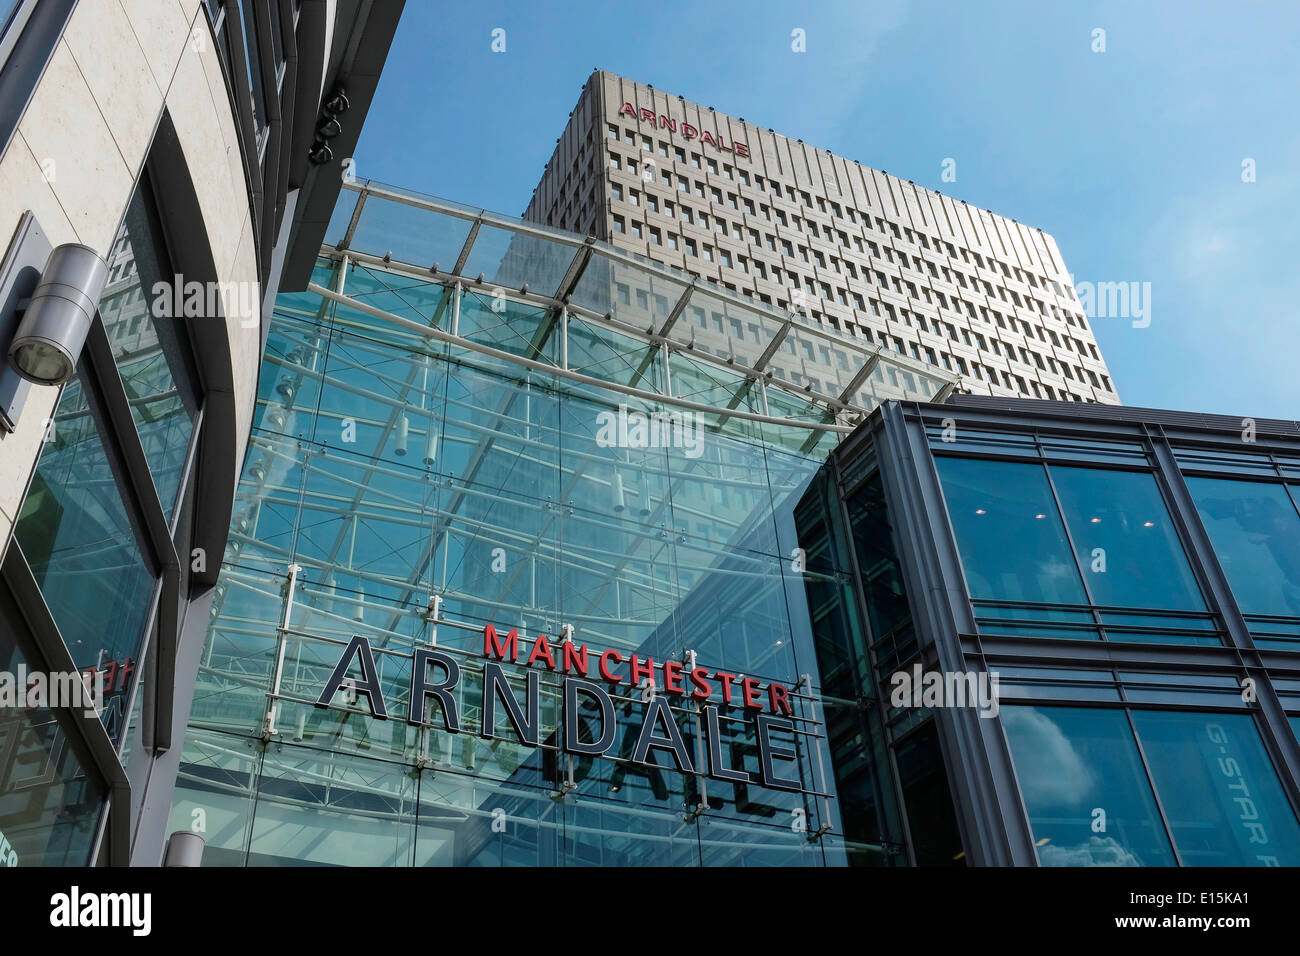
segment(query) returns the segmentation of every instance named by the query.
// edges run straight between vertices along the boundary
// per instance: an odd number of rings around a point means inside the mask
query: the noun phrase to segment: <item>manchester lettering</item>
[[[654,765],[653,751],[663,751],[680,773],[704,773],[720,781],[801,790],[798,780],[781,774],[777,764],[796,765],[798,753],[788,742],[794,736],[790,689],[778,683],[765,684],[756,678],[632,654],[627,658],[611,648],[594,655],[599,680],[588,679],[594,652],[565,636],[557,645],[540,633],[524,648],[514,628],[503,637],[491,624],[483,627],[482,714],[479,736],[491,740],[514,739],[532,748],[542,745],[541,671],[562,674],[561,750],[581,757],[605,756],[618,736],[618,709],[609,689],[625,683],[646,702],[630,759],[637,764]],[[411,660],[408,725],[437,726],[452,735],[468,731],[461,724],[456,691],[464,672],[453,654],[426,646],[409,655],[385,653]],[[367,637],[353,635],[325,684],[315,706],[328,708],[339,690],[347,687],[356,700],[363,694],[372,717],[389,718],[373,649]],[[751,716],[757,733],[758,775],[725,762],[719,708],[737,708]],[[689,699],[700,705],[699,716],[691,722],[704,739],[707,764],[698,766],[677,722],[671,701]],[[360,678],[347,676],[354,667],[362,672]],[[507,666],[523,669],[511,675]]]

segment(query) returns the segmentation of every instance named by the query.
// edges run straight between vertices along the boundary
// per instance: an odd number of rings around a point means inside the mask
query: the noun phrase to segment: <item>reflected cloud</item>
[[[1075,807],[1086,801],[1096,787],[1096,781],[1091,771],[1064,732],[1042,711],[1026,707],[1004,709],[1002,717],[1009,736],[1017,739],[1016,764],[1022,792],[1027,803],[1049,802]]]

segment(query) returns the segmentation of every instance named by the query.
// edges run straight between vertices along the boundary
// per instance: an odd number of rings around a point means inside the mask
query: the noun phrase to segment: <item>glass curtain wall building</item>
[[[1290,422],[962,396],[944,406],[890,402],[835,452],[799,508],[797,528],[810,550],[810,570],[848,587],[808,586],[813,617],[857,614],[864,638],[818,658],[825,682],[831,659],[851,661],[874,708],[894,785],[901,794],[910,844],[919,861],[1025,865],[1268,866],[1300,864],[1300,744],[1300,425]],[[996,715],[937,696],[893,695],[900,674],[998,676]]]
[[[581,237],[366,182],[347,187],[307,291],[278,297],[263,365],[253,431],[202,657],[173,803],[171,829],[200,829],[206,840],[205,865],[336,864],[405,865],[814,865],[909,861],[896,796],[872,761],[885,753],[866,726],[828,725],[832,694],[856,699],[855,675],[820,668],[793,508],[835,444],[884,399],[943,401],[954,384],[933,369],[839,339],[629,253]],[[844,403],[791,384],[790,371],[833,347]],[[427,697],[411,690],[430,652],[460,679],[417,720],[407,715]],[[566,722],[563,673],[602,685],[611,705],[603,716],[591,694]],[[519,640],[518,663],[487,660],[487,627]],[[847,798],[833,759],[852,764],[852,815],[875,820],[846,831]],[[576,753],[564,735],[572,723],[580,744],[609,733],[605,754]],[[531,711],[528,682],[537,681],[532,743],[517,728]],[[684,694],[675,685],[708,674],[710,693]],[[762,740],[763,712],[786,718]],[[647,752],[646,714],[661,716]],[[498,665],[506,684],[484,689]],[[537,650],[544,636],[557,662]]]

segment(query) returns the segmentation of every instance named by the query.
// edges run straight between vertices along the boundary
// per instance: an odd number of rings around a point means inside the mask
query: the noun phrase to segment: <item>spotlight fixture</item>
[[[323,165],[331,161],[333,157],[333,151],[327,144],[322,141],[317,141],[313,145],[309,152],[309,161],[314,165]]]
[[[42,385],[61,385],[72,377],[106,282],[107,268],[105,261],[89,246],[71,243],[57,246],[51,253],[8,350],[9,365],[25,380]]]
[[[334,91],[324,103],[323,108],[324,112],[332,116],[346,111],[350,108],[350,103],[342,87],[336,87]]]
[[[426,437],[426,442],[423,462],[427,467],[432,465],[436,462],[438,443],[438,434],[431,422]]]

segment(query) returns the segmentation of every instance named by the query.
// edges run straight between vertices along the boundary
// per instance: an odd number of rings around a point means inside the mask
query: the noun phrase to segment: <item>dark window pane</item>
[[[880,477],[876,473],[849,502],[849,518],[873,636],[878,638],[892,630],[911,616],[896,555]]]
[[[1283,485],[1279,484],[1196,477],[1187,477],[1186,482],[1241,610],[1246,613],[1300,616],[1300,515]]]
[[[1082,708],[1003,706],[1000,714],[1012,753],[1020,788],[1043,866],[1155,866],[1176,864],[1124,711]]]
[[[182,290],[175,290],[174,280],[163,256],[151,208],[152,204],[147,186],[140,187],[136,193],[109,257],[109,282],[100,301],[100,311],[164,514],[170,519],[192,433],[196,409],[183,356],[186,347],[182,321],[175,308]]]
[[[965,866],[965,858],[952,801],[952,790],[945,770],[934,725],[931,721],[929,726],[910,736],[897,746],[898,771],[917,863],[922,866]]]
[[[1230,866],[1295,865],[1300,862],[1300,828],[1250,715],[1135,711],[1132,716],[1184,865],[1197,866]]]
[[[1152,474],[1054,466],[1050,470],[1078,556],[1094,601],[1102,606],[1204,610],[1203,600]]]
[[[937,457],[936,462],[967,581],[973,598],[1075,604],[1086,603],[1079,575],[1042,465]]]

